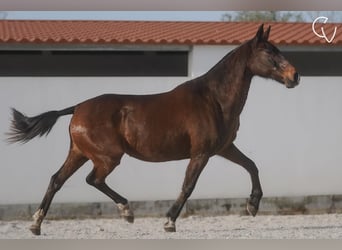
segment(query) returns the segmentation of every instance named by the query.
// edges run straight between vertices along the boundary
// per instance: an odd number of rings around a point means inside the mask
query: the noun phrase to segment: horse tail
[[[60,116],[69,115],[74,113],[75,106],[58,111],[49,111],[33,117],[28,117],[16,110],[16,109],[12,108],[12,115],[13,117],[11,123],[10,130],[7,134],[7,141],[10,143],[20,142],[25,143],[38,136],[40,137],[44,135],[48,135],[54,125],[57,121]]]

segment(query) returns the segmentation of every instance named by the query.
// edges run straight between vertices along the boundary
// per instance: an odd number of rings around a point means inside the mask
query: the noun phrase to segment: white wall
[[[274,81],[255,78],[252,83],[248,101],[241,117],[241,124],[236,145],[258,165],[265,196],[303,195],[316,194],[340,194],[342,190],[342,156],[341,152],[342,146],[342,85],[341,78],[319,78],[303,77],[301,83],[297,88],[289,90]],[[61,109],[97,95],[108,92],[141,94],[168,91],[187,78],[120,78],[102,77],[98,78],[86,77],[39,77],[35,78],[23,77],[2,77],[0,81],[0,115],[0,131],[1,137],[8,130],[10,114],[9,108],[14,107],[28,115],[34,115],[52,109]],[[68,129],[69,117],[61,117],[47,138],[36,139],[24,145],[7,145],[2,139],[0,143],[1,160],[0,189],[0,204],[17,203],[40,202],[47,188],[51,175],[55,173],[64,161],[69,146]],[[108,184],[115,190],[131,200],[175,199],[180,190],[187,161],[160,163],[141,162],[130,157],[124,156],[119,167],[108,177]],[[191,198],[206,198],[245,197],[249,196],[251,186],[249,176],[244,169],[220,158],[213,157],[203,172]],[[93,166],[88,163],[69,179],[55,198],[54,202],[99,201],[109,201],[103,194],[86,184],[85,178]],[[207,70],[214,65],[231,47],[212,47],[202,46],[194,48],[191,54],[191,75],[195,76]]]

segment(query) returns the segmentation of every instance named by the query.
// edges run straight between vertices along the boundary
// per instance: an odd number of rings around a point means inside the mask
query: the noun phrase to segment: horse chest
[[[240,124],[238,116],[237,118],[228,122],[227,123],[224,127],[224,128],[220,135],[219,133],[219,138],[221,138],[221,142],[219,146],[220,150],[222,147],[226,147],[226,146],[231,144],[236,138],[237,134]]]
[[[237,133],[237,132],[239,128],[240,123],[238,118],[234,120],[230,125],[227,139],[227,143],[230,143],[234,141],[236,137]]]

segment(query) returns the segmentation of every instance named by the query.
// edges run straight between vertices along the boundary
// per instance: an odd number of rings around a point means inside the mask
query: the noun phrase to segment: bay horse
[[[259,203],[263,194],[255,163],[242,153],[234,144],[239,124],[239,117],[246,101],[252,78],[257,75],[266,78],[271,78],[291,89],[299,84],[299,75],[294,67],[289,63],[275,46],[268,41],[271,26],[265,32],[263,23],[258,29],[255,36],[229,53],[204,75],[186,82],[168,92],[150,95],[129,95],[107,94],[96,97],[62,110],[46,112],[34,117],[28,117],[12,108],[13,117],[8,138],[9,142],[26,142],[37,136],[47,135],[60,116],[73,115],[69,126],[70,140],[70,147],[67,158],[61,168],[52,176],[46,193],[38,209],[33,216],[34,222],[30,228],[33,234],[37,235],[41,234],[41,224],[47,213],[54,196],[70,176],[89,160],[95,165],[85,181],[112,199],[117,205],[121,216],[129,222],[133,223],[134,217],[127,200],[108,186],[105,181],[106,177],[118,166],[123,155],[127,154],[141,160],[153,162],[160,162],[185,159],[190,159],[180,194],[166,214],[167,220],[164,226],[166,232],[176,232],[175,222],[185,203],[190,196],[201,173],[211,156],[218,155],[240,165],[247,170],[251,177],[252,189],[247,205],[247,210],[253,217],[257,214]]]

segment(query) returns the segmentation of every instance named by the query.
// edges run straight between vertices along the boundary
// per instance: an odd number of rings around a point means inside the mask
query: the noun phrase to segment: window
[[[290,51],[287,51],[282,53],[296,68],[299,73],[303,76],[342,76],[342,51],[298,51],[294,52]]]
[[[188,51],[111,51],[97,50],[71,51],[67,50],[31,51],[12,51],[4,50],[0,52],[0,76],[188,76]]]

